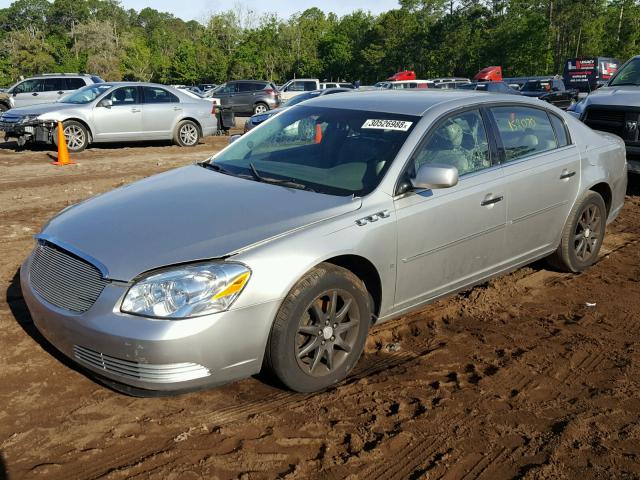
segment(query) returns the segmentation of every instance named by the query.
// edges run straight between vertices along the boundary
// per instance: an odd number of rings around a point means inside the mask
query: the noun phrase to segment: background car
[[[234,113],[247,114],[263,113],[269,110],[280,107],[281,99],[280,93],[272,82],[252,80],[239,80],[237,81],[230,81],[221,85],[214,89],[208,91],[204,96],[219,98],[222,105],[231,107]]]
[[[306,78],[300,78],[291,80],[282,85],[279,90],[282,100],[286,101],[304,92],[313,91],[321,89],[320,83],[318,79]]]
[[[68,147],[71,152],[83,151],[90,143],[153,140],[172,140],[180,146],[195,146],[201,137],[215,134],[217,127],[215,106],[209,101],[194,98],[179,90],[163,85],[133,82],[96,83],[71,93],[54,103],[18,108],[5,112],[0,117],[0,129],[5,130],[5,136],[16,138],[20,146],[30,142],[57,143],[57,123],[62,121]]]
[[[6,96],[0,97],[0,112],[5,111],[11,108],[21,107],[38,104],[54,102],[69,92],[76,90],[85,86],[103,82],[105,81],[96,75],[80,74],[59,74],[45,74],[28,78],[18,82],[6,90]]]
[[[457,89],[464,90],[485,91],[483,92],[498,93],[516,95],[522,95],[519,91],[514,89],[504,82],[496,81],[492,81],[490,82],[473,82],[460,85],[456,87]]]
[[[36,327],[58,350],[111,385],[131,394],[195,389],[240,379],[264,370],[293,391],[308,392],[328,388],[343,380],[357,365],[372,324],[403,316],[425,304],[545,257],[558,269],[578,274],[597,261],[607,226],[623,208],[627,181],[624,144],[618,137],[594,131],[548,104],[524,97],[436,91],[380,92],[322,96],[281,112],[250,135],[241,137],[207,161],[156,175],[82,202],[56,216],[45,225],[20,272],[21,291]]]
[[[246,120],[244,128],[244,134],[281,111],[308,100],[322,96],[340,93],[344,93],[353,92],[353,89],[345,88],[328,88],[323,90],[317,90],[309,92],[305,92],[287,101],[279,108],[264,113],[256,114]]]
[[[320,89],[339,88],[354,89],[356,88],[354,84],[350,83],[342,82],[323,82],[325,83],[320,83]]]
[[[578,95],[578,91],[574,89],[568,90],[561,79],[553,78],[547,78],[547,79],[527,81],[523,86],[520,91],[523,96],[534,97],[552,104],[559,108],[566,109],[577,101]]]

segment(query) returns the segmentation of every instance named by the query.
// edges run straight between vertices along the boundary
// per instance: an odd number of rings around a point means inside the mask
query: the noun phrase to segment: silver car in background
[[[208,161],[159,174],[70,207],[51,220],[37,237],[36,247],[21,267],[21,289],[36,326],[54,346],[107,384],[131,394],[194,389],[247,377],[264,369],[295,391],[318,391],[344,379],[359,360],[371,325],[409,312],[439,298],[545,257],[557,268],[580,273],[597,260],[607,224],[622,210],[627,181],[624,145],[618,137],[594,131],[550,104],[510,95],[435,90],[420,92],[375,92],[325,96],[293,106],[232,143]]]
[[[172,140],[180,146],[195,146],[202,137],[215,134],[217,127],[215,111],[210,101],[194,98],[177,89],[159,84],[133,82],[110,82],[90,85],[61,98],[57,102],[12,109],[0,115],[0,130],[5,130],[5,138],[16,138],[20,146],[30,142],[57,143],[57,122],[62,121],[68,147],[71,152],[80,152],[93,143],[157,140]]]

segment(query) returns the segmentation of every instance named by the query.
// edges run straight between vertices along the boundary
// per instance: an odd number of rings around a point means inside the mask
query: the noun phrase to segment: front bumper
[[[276,301],[192,319],[178,321],[151,319],[121,313],[118,307],[129,286],[112,282],[107,285],[91,308],[81,315],[52,305],[37,294],[32,287],[29,278],[30,256],[22,266],[20,276],[23,295],[36,327],[51,344],[68,357],[86,369],[106,379],[109,386],[116,384],[133,387],[128,393],[138,394],[142,391],[166,392],[192,390],[226,383],[253,375],[260,371],[272,320],[275,316],[280,302]]]
[[[0,122],[0,130],[5,131],[5,138],[23,138],[28,141],[32,141],[50,143],[52,138],[52,133],[56,127],[56,123],[51,121],[34,120],[20,123],[6,122]]]

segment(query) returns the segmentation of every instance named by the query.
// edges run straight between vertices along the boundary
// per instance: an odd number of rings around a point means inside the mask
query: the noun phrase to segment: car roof
[[[471,90],[443,89],[421,90],[388,90],[384,91],[374,90],[361,92],[347,93],[340,95],[323,95],[305,102],[305,106],[320,106],[324,107],[389,113],[405,115],[422,116],[433,107],[449,103],[454,107],[467,105],[470,101],[475,103],[504,101],[534,105],[540,107],[541,102],[537,99],[532,100],[526,97],[515,96],[507,94],[478,92]]]

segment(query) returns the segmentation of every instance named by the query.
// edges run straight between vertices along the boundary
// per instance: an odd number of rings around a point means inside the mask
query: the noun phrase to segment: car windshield
[[[58,102],[72,104],[86,104],[91,102],[103,93],[112,88],[114,86],[106,84],[93,84],[95,85],[86,86],[59,99]]]
[[[375,189],[392,163],[396,155],[420,118],[414,116],[355,110],[299,105],[284,112],[237,140],[210,160],[220,171],[258,181],[265,181],[312,190],[320,193],[343,196],[364,196]]]
[[[288,100],[283,106],[290,107],[310,99],[315,98],[320,95],[320,92],[307,92],[309,93],[304,93],[296,96]]]
[[[634,85],[640,85],[640,58],[635,58],[621,68],[617,74],[612,80],[609,86]]]

